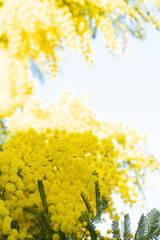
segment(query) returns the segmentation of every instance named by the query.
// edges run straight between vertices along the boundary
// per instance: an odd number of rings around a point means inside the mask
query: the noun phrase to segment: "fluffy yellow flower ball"
[[[110,229],[108,229],[107,232],[109,234],[111,234],[112,230]]]

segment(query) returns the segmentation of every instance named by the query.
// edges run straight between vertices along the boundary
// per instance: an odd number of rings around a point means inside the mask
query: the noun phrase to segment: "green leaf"
[[[41,214],[42,210],[41,212],[37,207],[38,206],[34,206],[30,207],[24,207],[23,210],[26,214],[27,213],[32,214],[37,216]]]
[[[159,240],[160,232],[160,226],[158,227],[157,228],[154,232],[154,233],[150,235],[150,239],[152,239]]]
[[[17,220],[12,220],[11,225],[11,229],[16,229],[19,233],[19,224]]]
[[[87,229],[90,233],[90,236],[92,240],[97,240],[96,227],[91,220],[88,219],[87,223],[88,225],[87,224]]]
[[[128,240],[132,238],[130,236],[131,232],[131,224],[129,214],[125,214],[124,217],[124,227],[123,240]]]
[[[85,192],[81,192],[81,196],[84,203],[89,214],[90,213],[94,218],[94,212],[90,203],[87,197],[84,193]]]
[[[98,180],[95,182],[95,189],[96,203],[96,210],[97,214],[98,214],[100,207],[101,203],[100,198],[100,188]]]
[[[60,226],[58,232],[58,233],[60,240],[67,240],[67,238],[64,232],[61,231]]]
[[[101,199],[101,196],[99,183],[98,179],[95,183],[95,187],[96,203],[96,215],[95,220],[97,223],[101,221],[101,217],[104,212],[105,209],[107,208],[108,204],[107,198],[103,196]]]
[[[44,188],[43,181],[42,180],[38,180],[38,188],[41,200],[44,211],[47,216],[48,216],[49,211],[48,213],[48,207],[46,199],[46,196]]]
[[[120,239],[120,235],[119,222],[117,220],[113,220],[111,226],[111,227],[113,238]]]
[[[147,231],[148,226],[147,223],[147,219],[145,215],[143,213],[139,220],[137,230],[136,230],[134,239],[137,240],[145,240],[145,238]]]
[[[146,240],[149,240],[151,237],[152,236],[153,238],[154,234],[154,233],[157,229],[158,227],[159,229],[160,221],[160,211],[154,208],[155,209],[153,209],[148,213],[147,214],[148,230],[146,238]]]

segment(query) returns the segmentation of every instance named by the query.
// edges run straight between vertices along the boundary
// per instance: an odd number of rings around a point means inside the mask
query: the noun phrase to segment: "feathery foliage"
[[[101,222],[101,217],[107,207],[108,203],[107,199],[102,196],[101,195],[98,179],[98,175],[96,172],[97,179],[95,182],[95,193],[96,207],[96,211],[92,210],[94,209],[91,205],[88,198],[83,191],[81,193],[81,197],[84,203],[86,209],[82,212],[80,218],[79,216],[79,221],[82,226],[82,230],[81,235],[78,236],[76,232],[74,232],[70,235],[69,235],[62,231],[61,226],[59,226],[58,231],[54,231],[51,226],[51,221],[44,187],[42,179],[37,181],[38,185],[38,189],[43,209],[40,210],[36,205],[29,207],[24,208],[24,212],[27,214],[31,214],[34,216],[31,220],[33,224],[27,231],[34,237],[30,238],[25,238],[25,240],[54,240],[54,234],[57,234],[59,236],[59,240],[84,240],[88,239],[95,240],[104,240],[105,236],[97,233],[96,226],[95,224]],[[144,214],[140,217],[135,235],[131,234],[131,223],[129,214],[124,215],[123,231],[121,234],[119,226],[119,221],[113,219],[111,226],[112,239],[122,240],[131,240],[134,236],[134,240],[158,240],[160,235],[160,211],[154,208],[145,216]],[[15,220],[12,224],[12,228],[19,230],[19,224]],[[7,239],[4,234],[3,239]]]
[[[120,235],[119,222],[117,220],[113,220],[111,226],[111,227],[113,238],[120,239]]]
[[[138,227],[135,234],[135,240],[148,240],[153,239],[157,240],[159,235],[160,235],[160,211],[154,208],[149,213],[148,212],[146,216],[143,214],[140,219],[138,225]]]
[[[96,171],[92,174],[95,175],[97,177],[97,181],[95,183],[95,189],[96,205],[96,215],[94,221],[98,223],[101,219],[101,217],[108,205],[107,197],[106,199],[103,195],[101,198],[100,187],[99,182],[98,180],[99,176],[97,172]]]
[[[96,240],[98,236],[97,237],[96,228],[95,224],[100,222],[101,221],[101,217],[108,205],[108,202],[106,198],[102,196],[101,198],[101,196],[99,183],[98,178],[98,173],[96,172],[94,172],[93,175],[97,176],[97,181],[95,181],[95,190],[96,208],[96,213],[94,213],[93,209],[90,203],[89,202],[88,198],[86,196],[82,191],[81,196],[86,208],[87,209],[83,211],[80,217],[80,223],[87,222],[86,231],[88,230],[90,234],[90,236],[92,240]]]
[[[146,240],[153,239],[154,239],[154,236],[155,238],[157,234],[160,234],[160,211],[156,209],[152,209],[147,215],[146,218],[147,216],[147,224],[148,222],[147,231]],[[156,231],[159,230],[158,232]]]
[[[143,214],[142,214],[139,220],[137,229],[135,233],[135,238],[133,239],[139,240],[141,239],[142,240],[146,238],[144,236],[147,231],[146,228],[147,227],[147,223],[146,216]]]
[[[42,180],[38,180],[38,188],[42,204],[44,212],[46,215],[49,220],[48,209],[46,198],[44,187]]]
[[[152,240],[150,239],[158,240],[160,236],[160,211],[154,208],[149,212],[148,212],[146,216],[143,213],[139,220],[137,229],[134,236],[134,240]],[[124,217],[124,221],[123,228],[124,230],[122,234],[120,234],[119,226],[119,222],[115,220],[112,221],[111,230],[112,228],[112,237],[117,239],[118,240],[122,240],[120,239],[127,240],[128,240],[132,238],[133,236],[133,234],[131,234],[131,224],[129,214],[125,214]]]
[[[130,218],[129,214],[125,214],[124,217],[124,227],[123,240],[129,240],[130,239],[131,231],[131,225]]]
[[[50,214],[49,213],[47,201],[44,187],[42,179],[37,181],[38,185],[38,189],[43,209],[41,210],[40,211],[36,204],[31,207],[26,207],[22,210],[27,214],[31,214],[34,216],[31,220],[33,224],[28,230],[28,234],[29,232],[33,237],[33,239],[38,240],[51,240],[54,238],[52,238],[55,233],[59,235],[59,239],[61,240],[72,239],[77,239],[77,235],[76,233],[72,233],[69,237],[61,230],[61,226],[60,225],[58,231],[54,231],[51,226]],[[101,198],[100,188],[98,180],[95,183],[95,191],[96,207],[96,211],[95,213],[90,203],[88,198],[83,191],[82,193],[81,191],[81,197],[84,203],[86,209],[83,211],[79,219],[80,223],[83,225],[84,221],[86,223],[85,230],[82,237],[87,237],[87,232],[89,232],[91,240],[97,240],[98,236],[97,235],[95,223],[99,223],[101,221],[101,217],[108,205],[108,203],[107,199],[102,196]],[[29,238],[25,238],[25,240],[29,240]],[[98,174],[97,177],[98,179]]]
[[[81,191],[81,196],[84,203],[89,214],[93,217],[94,217],[94,212],[90,203],[86,195],[82,192]]]
[[[33,239],[38,240],[52,240],[52,235],[56,232],[52,229],[51,224],[51,222],[49,214],[47,201],[43,183],[42,179],[37,181],[38,185],[38,189],[40,196],[41,201],[43,209],[44,210],[39,210],[37,206],[35,205],[32,207],[26,207],[23,209],[25,213],[33,214],[34,217],[31,220],[33,224],[28,230],[28,234],[29,233],[33,235]],[[25,240],[30,240],[27,238],[25,238]]]

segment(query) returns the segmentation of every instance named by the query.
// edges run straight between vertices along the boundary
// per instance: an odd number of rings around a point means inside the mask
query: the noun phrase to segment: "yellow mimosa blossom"
[[[12,114],[18,106],[23,107],[27,98],[31,94],[33,87],[33,82],[29,75],[29,69],[28,62],[31,57],[39,67],[46,66],[50,74],[54,77],[57,75],[59,62],[61,58],[61,54],[65,46],[69,47],[75,52],[84,54],[86,63],[90,66],[93,62],[93,52],[91,48],[90,41],[91,37],[95,37],[97,30],[101,31],[106,45],[113,54],[122,53],[126,47],[127,39],[129,35],[134,35],[139,38],[143,36],[144,32],[144,22],[152,23],[156,28],[160,29],[159,19],[156,18],[159,5],[158,1],[153,2],[152,0],[146,2],[145,0],[140,1],[106,0],[72,0],[51,0],[2,0],[0,3],[0,74],[1,78],[0,83],[0,116],[1,118]],[[149,13],[151,8],[153,14]]]
[[[104,139],[99,138],[90,131],[86,131],[82,133],[78,132],[68,132],[65,130],[51,129],[44,132],[38,133],[31,128],[28,132],[18,132],[12,136],[10,141],[4,144],[3,149],[0,153],[0,192],[3,193],[3,200],[0,201],[0,220],[3,226],[0,230],[0,236],[7,233],[11,239],[14,235],[15,239],[24,239],[24,236],[28,236],[26,229],[31,224],[30,220],[32,216],[23,214],[23,207],[30,207],[35,205],[40,208],[41,202],[37,187],[37,179],[43,179],[50,215],[51,213],[51,223],[54,230],[57,230],[60,225],[63,232],[70,234],[77,231],[81,236],[81,228],[86,226],[86,222],[81,227],[78,220],[85,206],[80,196],[81,190],[87,195],[94,209],[96,208],[95,201],[94,184],[97,178],[93,173],[97,171],[99,175],[99,182],[102,195],[108,198],[109,202],[108,207],[106,210],[112,218],[116,217],[114,203],[112,200],[112,193],[115,191],[120,194],[124,202],[135,203],[136,188],[133,188],[136,184],[133,177],[120,170],[125,163],[126,168],[132,167],[132,173],[137,174],[137,166],[139,170],[139,175],[144,168],[153,169],[158,165],[155,160],[144,155],[142,159],[131,159],[129,163],[127,159],[121,159],[121,155],[117,147],[122,144],[115,141],[114,137],[108,136]],[[16,229],[11,229],[9,223],[13,220],[19,222],[19,233]],[[86,232],[85,235],[88,236],[91,234]],[[13,230],[16,232],[13,235]]]

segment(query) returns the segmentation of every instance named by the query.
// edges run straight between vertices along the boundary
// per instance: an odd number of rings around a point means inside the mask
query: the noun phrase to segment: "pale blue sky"
[[[134,40],[133,45],[141,58],[142,58],[141,62],[137,62],[133,58],[123,57],[118,57],[116,61],[108,52],[102,39],[99,35],[97,39],[92,41],[93,48],[95,53],[94,55],[96,60],[95,67],[91,69],[87,67],[82,56],[80,55],[72,54],[71,50],[65,50],[66,56],[65,62],[61,64],[61,72],[55,80],[54,84],[48,81],[45,85],[38,84],[38,87],[35,91],[35,95],[43,99],[44,103],[55,101],[58,95],[62,89],[66,89],[71,86],[74,92],[81,96],[88,92],[91,94],[91,101],[90,105],[95,111],[100,119],[119,121],[121,120],[147,133],[156,134],[160,133],[160,110],[159,106],[160,100],[160,96],[159,92],[160,88],[160,45],[160,33],[150,27],[147,32],[147,39],[143,41]]]
[[[55,101],[61,90],[72,86],[73,92],[81,96],[89,92],[91,95],[91,100],[90,105],[94,110],[99,118],[108,121],[123,121],[131,126],[136,128],[148,134],[153,134],[160,137],[160,93],[159,95],[160,87],[160,45],[160,32],[148,26],[147,31],[147,36],[145,40],[141,41],[133,39],[133,46],[142,59],[140,62],[130,57],[118,57],[115,61],[113,58],[108,52],[102,38],[99,33],[96,40],[92,41],[94,51],[94,55],[96,60],[94,68],[90,69],[84,62],[83,56],[74,54],[68,49],[65,50],[65,62],[61,64],[61,71],[59,75],[55,80],[54,84],[48,81],[43,85],[38,84],[38,86],[35,91],[35,95],[41,98],[44,103]],[[152,145],[151,153],[152,152],[160,155],[160,147]]]
[[[45,85],[38,85],[35,91],[35,96],[42,99],[44,104],[50,102],[55,101],[62,90],[72,86],[73,92],[81,96],[87,93],[91,93],[91,102],[89,104],[96,114],[99,119],[103,119],[107,121],[122,121],[129,124],[132,127],[136,128],[145,133],[160,137],[160,55],[160,33],[151,27],[147,27],[147,37],[143,42],[138,40],[133,40],[133,45],[138,54],[143,59],[139,62],[130,57],[118,57],[115,61],[113,58],[108,52],[100,35],[97,36],[97,39],[92,41],[94,51],[94,55],[96,60],[95,67],[91,69],[87,67],[82,56],[73,54],[71,50],[65,49],[66,58],[65,62],[61,64],[61,72],[55,80],[54,84],[48,81]],[[149,190],[146,190],[146,195],[147,199],[144,210],[147,210],[156,207],[160,209],[160,193],[158,182],[160,182],[160,177],[151,175],[149,177],[155,186],[156,190],[156,194]],[[147,143],[147,150],[158,157],[160,156],[160,143]],[[136,223],[140,215],[140,208],[137,207],[137,212],[134,208],[134,223]]]

